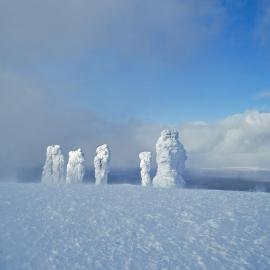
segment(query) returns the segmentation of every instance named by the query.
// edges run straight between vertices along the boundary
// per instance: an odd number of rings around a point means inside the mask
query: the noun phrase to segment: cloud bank
[[[232,115],[211,124],[203,122],[199,122],[189,123],[182,127],[182,133],[183,141],[188,151],[190,159],[190,164],[197,164],[201,167],[251,166],[256,166],[269,168],[270,134],[270,113],[260,112],[255,110],[251,110],[243,113]]]
[[[54,144],[60,144],[64,150],[66,158],[69,150],[73,150],[81,147],[86,155],[86,165],[91,167],[97,146],[107,142],[112,152],[112,167],[117,168],[121,167],[128,168],[139,166],[138,154],[142,151],[155,151],[155,143],[162,129],[167,128],[166,124],[135,120],[124,122],[112,122],[100,117],[95,112],[80,110],[74,110],[70,104],[60,96],[39,89],[33,82],[12,74],[2,73],[0,77],[0,118],[1,134],[0,147],[1,151],[0,160],[0,171],[1,178],[14,176],[20,168],[42,166],[45,159],[46,146]],[[213,123],[199,122],[191,122],[177,127],[180,132],[180,138],[186,148],[188,156],[187,167],[255,166],[270,168],[269,160],[270,146],[270,113],[253,110],[229,116]]]

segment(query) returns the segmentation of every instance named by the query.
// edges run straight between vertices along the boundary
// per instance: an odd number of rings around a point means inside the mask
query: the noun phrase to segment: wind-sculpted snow
[[[185,162],[187,159],[186,152],[183,146],[179,141],[179,135],[178,131],[172,130],[162,130],[161,135],[156,144],[157,160],[157,173],[153,180],[153,185],[156,187],[164,187],[168,188],[173,187],[177,185],[184,185],[183,173],[185,168]]]
[[[270,270],[270,193],[236,192],[178,189],[156,189],[125,185],[100,186],[90,185],[70,185],[62,186],[30,184],[2,184],[0,188],[0,270],[46,270],[50,269],[61,270],[129,269],[140,270],[177,269],[181,270],[208,269],[250,269]]]
[[[110,149],[109,149],[107,144],[105,144],[98,147],[97,147],[96,151],[96,155],[94,159],[95,175],[96,183],[97,185],[102,184],[107,184],[108,180],[108,174],[110,170]]]
[[[70,151],[69,154],[69,160],[67,166],[67,172],[66,183],[82,183],[84,178],[85,172],[85,160],[84,155],[81,149],[76,150],[78,151]]]
[[[142,152],[139,154],[140,162],[141,173],[141,177],[142,183],[141,181],[142,186],[150,186],[151,184],[151,178],[150,174],[151,168],[151,158],[152,160],[151,152]]]
[[[40,180],[44,183],[61,183],[65,182],[65,175],[64,160],[64,156],[63,156],[61,147],[58,145],[51,145],[53,146],[48,146],[47,150],[46,159],[45,166],[44,164],[42,175],[42,180]]]

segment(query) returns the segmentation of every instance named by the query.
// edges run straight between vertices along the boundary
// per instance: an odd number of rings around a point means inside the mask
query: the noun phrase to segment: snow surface
[[[185,164],[187,157],[186,152],[183,145],[179,142],[179,135],[178,131],[174,130],[166,130],[168,129],[162,131],[160,136],[156,144],[156,155],[157,169],[157,173],[153,180],[153,186],[158,187],[169,188],[174,187],[177,185],[184,185],[183,172],[184,174]]]
[[[91,269],[197,269],[270,269],[270,193],[238,192],[181,189],[158,189],[127,185],[68,185],[12,184],[1,184],[0,189],[0,270],[31,269],[35,270],[66,269],[74,270]]]
[[[79,150],[69,152],[69,160],[67,166],[67,172],[66,183],[70,184],[77,183],[82,183],[84,178],[86,168],[85,167],[85,158],[83,153],[81,149],[77,149]]]
[[[144,186],[151,186],[152,183],[150,174],[151,170],[151,164],[152,156],[151,152],[141,152],[139,155],[140,160],[141,178],[141,185]]]

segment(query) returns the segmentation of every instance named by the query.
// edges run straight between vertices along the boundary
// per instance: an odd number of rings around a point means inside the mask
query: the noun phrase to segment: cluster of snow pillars
[[[65,165],[64,158],[61,147],[58,145],[51,145],[53,146],[48,146],[47,151],[45,164],[43,168],[42,177],[41,181],[48,184],[55,183],[65,183],[69,184],[78,183],[82,183],[85,175],[86,168],[84,155],[81,149],[74,151],[69,151],[69,158],[67,166],[66,178],[65,175]],[[108,180],[108,174],[110,170],[110,158],[111,154],[108,145],[104,144],[96,148],[96,155],[94,159],[95,175],[96,180],[96,184],[107,184]]]
[[[175,130],[163,130],[156,144],[156,151],[157,173],[153,180],[153,186],[155,187],[170,188],[179,185],[184,185],[183,173],[185,168],[185,164],[187,157],[184,147],[179,140],[179,133]],[[52,145],[47,148],[46,162],[43,168],[42,177],[42,183],[82,183],[84,178],[86,168],[84,155],[81,149],[69,152],[69,160],[67,166],[67,173],[65,178],[64,158],[61,147],[58,145]],[[108,174],[110,170],[111,151],[106,143],[96,148],[96,155],[94,159],[95,177],[95,183],[98,185],[108,183]],[[139,155],[140,160],[141,178],[141,182],[142,186],[149,186],[152,184],[150,175],[151,167],[151,161],[152,157],[151,152],[141,152]]]
[[[163,130],[156,144],[156,149],[157,173],[153,180],[153,186],[156,187],[170,188],[175,186],[180,184],[180,186],[184,184],[183,174],[185,167],[185,162],[187,158],[186,152],[183,146],[179,140],[179,135],[178,131],[174,130]]]
[[[144,186],[150,186],[151,184],[151,178],[150,174],[151,168],[151,161],[152,157],[151,152],[141,152],[139,155],[140,160],[141,176],[141,185]]]
[[[46,156],[46,160],[45,164],[43,168],[42,177],[42,182],[45,183],[64,183],[65,181],[65,175],[64,158],[61,147],[58,145],[51,145],[53,146],[48,146]]]
[[[85,172],[85,160],[84,155],[81,149],[76,150],[78,151],[70,151],[69,154],[69,160],[67,166],[67,170],[66,183],[70,184],[77,183],[82,183],[84,178]]]
[[[108,174],[110,170],[110,155],[111,157],[110,150],[107,144],[105,144],[98,147],[97,147],[96,151],[96,155],[94,159],[95,175],[96,182],[94,182],[98,185],[103,184],[107,184],[108,180]]]

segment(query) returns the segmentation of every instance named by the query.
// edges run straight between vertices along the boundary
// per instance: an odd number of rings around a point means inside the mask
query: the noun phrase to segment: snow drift
[[[46,159],[45,166],[44,164],[42,175],[42,183],[64,183],[65,181],[65,175],[64,160],[64,156],[63,156],[61,147],[58,145],[51,145],[53,146],[48,146],[47,150]]]
[[[173,187],[177,185],[184,185],[183,173],[185,168],[185,162],[187,158],[186,152],[183,146],[179,140],[179,135],[178,131],[174,130],[162,130],[161,135],[156,144],[157,164],[157,173],[153,180],[153,185],[156,187],[163,187],[168,188]]]
[[[97,147],[96,151],[96,155],[94,159],[95,175],[96,183],[97,185],[102,184],[107,184],[108,180],[108,174],[110,170],[110,157],[111,155],[110,150],[107,144],[105,144],[98,147]]]
[[[69,160],[67,166],[67,172],[66,183],[70,184],[75,183],[82,183],[84,178],[85,172],[85,160],[84,155],[81,149],[76,150],[78,151],[70,151],[69,154]]]

